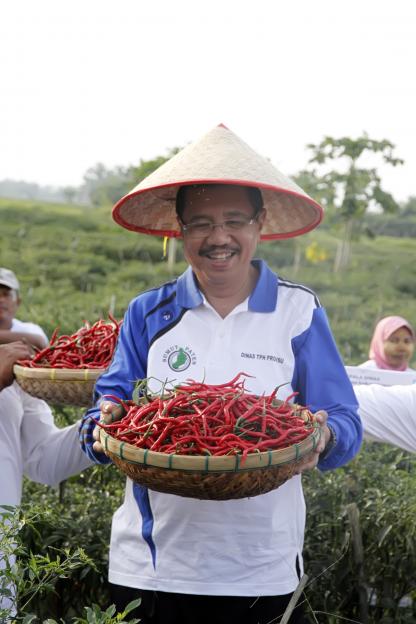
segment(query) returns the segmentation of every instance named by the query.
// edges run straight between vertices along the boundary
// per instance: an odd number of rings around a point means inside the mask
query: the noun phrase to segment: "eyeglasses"
[[[182,232],[189,238],[195,239],[204,238],[208,236],[218,227],[222,228],[225,233],[230,234],[240,231],[254,224],[257,219],[257,215],[250,219],[242,217],[228,219],[221,223],[214,223],[207,221],[199,221],[188,224],[181,223]]]

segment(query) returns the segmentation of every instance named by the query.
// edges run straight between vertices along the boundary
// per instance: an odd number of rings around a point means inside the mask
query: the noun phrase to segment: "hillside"
[[[0,199],[0,265],[11,268],[17,273],[22,285],[23,303],[19,312],[19,318],[40,323],[49,334],[58,324],[64,332],[75,331],[85,319],[92,321],[105,316],[112,305],[116,315],[121,316],[131,298],[140,292],[172,277],[163,256],[163,242],[161,238],[153,238],[124,230],[112,221],[110,207],[90,208],[16,200]],[[416,323],[416,267],[414,261],[414,238],[380,236],[374,239],[363,238],[353,243],[352,259],[348,270],[334,275],[333,266],[339,237],[325,227],[298,239],[263,243],[258,248],[258,256],[265,258],[278,273],[288,279],[301,282],[314,289],[327,310],[334,333],[346,363],[355,364],[365,359],[375,318],[388,314],[401,314]],[[174,275],[179,274],[185,266],[179,245]]]
[[[415,622],[416,615],[414,563],[415,559],[415,461],[412,455],[392,447],[368,443],[351,463],[335,471],[310,471],[303,479],[306,503],[309,511],[305,537],[305,566],[309,579],[305,595],[314,622],[361,621],[360,591],[364,585],[373,588],[373,599],[369,606],[369,622]],[[0,266],[12,267],[21,279],[23,302],[18,317],[40,323],[49,334],[58,324],[63,332],[74,332],[85,319],[92,321],[105,316],[113,305],[117,316],[122,315],[130,299],[139,292],[171,278],[163,252],[163,241],[123,230],[112,221],[110,207],[87,208],[0,199]],[[20,564],[27,586],[40,584],[33,570],[35,556],[39,556],[43,567],[47,557],[68,559],[69,573],[51,582],[49,593],[36,590],[24,608],[44,622],[71,621],[94,602],[105,608],[110,604],[107,580],[109,534],[112,514],[123,499],[124,477],[112,466],[105,468],[98,466],[64,482],[56,490],[25,479],[23,495],[24,522],[18,517],[19,532],[13,542],[20,540]],[[349,271],[334,275],[333,267],[338,245],[338,235],[327,225],[300,239],[261,244],[257,251],[281,276],[305,283],[314,289],[327,309],[336,339],[346,363],[357,364],[365,358],[374,321],[377,315],[400,313],[416,323],[414,243],[411,238],[386,236],[355,241]],[[363,548],[364,578],[357,571],[348,512],[352,503],[358,507]],[[72,423],[81,415],[82,409],[68,406],[52,406],[56,422],[61,425]],[[180,248],[174,274],[181,272],[185,266]],[[92,561],[75,564],[80,548]],[[400,606],[405,596],[407,607]]]

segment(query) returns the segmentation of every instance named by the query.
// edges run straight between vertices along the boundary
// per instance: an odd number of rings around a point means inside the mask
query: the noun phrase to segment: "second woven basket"
[[[24,367],[19,365],[14,365],[14,372],[17,382],[25,392],[33,396],[44,400],[53,404],[70,405],[82,407],[90,407],[93,402],[93,392],[95,383],[97,379],[104,371],[104,369],[71,369],[37,368]]]

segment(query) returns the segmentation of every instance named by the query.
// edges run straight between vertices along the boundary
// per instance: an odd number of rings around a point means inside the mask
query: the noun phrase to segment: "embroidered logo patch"
[[[168,364],[169,368],[174,371],[179,372],[186,370],[192,364],[196,364],[196,356],[194,352],[188,347],[181,347],[176,344],[165,351],[163,355],[163,362]]]

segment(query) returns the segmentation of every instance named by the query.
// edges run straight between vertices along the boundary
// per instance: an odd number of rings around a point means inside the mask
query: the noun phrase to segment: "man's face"
[[[3,285],[0,285],[0,329],[10,329],[11,327],[12,321],[15,316],[18,306],[20,301],[17,292]]]
[[[248,277],[252,258],[259,240],[261,227],[264,220],[264,211],[253,220],[256,211],[250,201],[246,189],[237,186],[226,185],[222,186],[207,186],[202,188],[188,189],[182,219],[185,226],[192,226],[187,230],[183,231],[184,253],[187,260],[192,267],[202,288],[208,295],[210,287],[229,286],[234,289],[237,284],[243,284]],[[221,224],[226,223],[226,227],[216,227],[204,232],[204,224]]]

